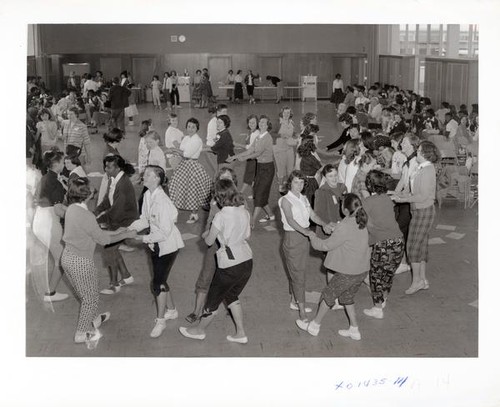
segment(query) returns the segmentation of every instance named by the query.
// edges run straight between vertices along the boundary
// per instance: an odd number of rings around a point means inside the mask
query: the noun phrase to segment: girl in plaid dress
[[[192,211],[187,223],[191,224],[199,220],[197,212],[202,205],[206,205],[210,200],[212,181],[198,160],[203,147],[203,143],[197,132],[199,129],[199,121],[195,118],[189,118],[186,123],[187,135],[183,138],[179,148],[172,148],[166,149],[166,153],[175,153],[179,154],[184,158],[175,171],[169,185],[169,190],[170,196],[175,205],[179,209]]]
[[[409,202],[411,205],[411,211],[412,217],[410,223],[407,244],[407,255],[408,259],[411,264],[412,276],[412,282],[410,287],[404,292],[407,294],[413,294],[422,289],[428,289],[429,285],[426,275],[426,263],[428,259],[428,243],[429,235],[435,216],[435,211],[434,207],[436,187],[436,171],[434,165],[439,159],[439,152],[436,146],[432,142],[426,141],[422,141],[417,150],[417,158],[418,166],[416,171],[410,178],[410,193],[397,194],[392,197],[397,202]]]

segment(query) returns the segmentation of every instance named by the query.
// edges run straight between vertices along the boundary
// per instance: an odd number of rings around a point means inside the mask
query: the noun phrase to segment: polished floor
[[[298,313],[289,309],[288,285],[279,249],[282,238],[281,224],[278,220],[264,227],[260,224],[253,230],[250,243],[254,252],[254,265],[252,277],[240,298],[243,306],[245,326],[249,341],[246,345],[227,343],[226,335],[234,333],[234,324],[223,307],[208,330],[205,341],[196,341],[185,338],[178,332],[179,326],[188,326],[184,317],[192,311],[194,300],[194,285],[202,263],[205,243],[200,239],[207,213],[203,212],[199,223],[191,225],[185,223],[188,213],[180,211],[178,226],[181,232],[187,235],[186,246],[180,253],[168,280],[180,315],[178,320],[168,321],[167,328],[159,339],[150,338],[149,334],[154,325],[155,307],[149,288],[150,266],[146,248],[137,244],[133,252],[122,253],[135,280],[134,284],[123,288],[119,294],[100,297],[100,311],[111,311],[111,318],[102,329],[104,336],[95,350],[89,351],[85,346],[72,343],[79,305],[73,295],[66,301],[54,303],[54,313],[42,304],[35,294],[28,276],[26,287],[26,355],[55,357],[90,356],[121,357],[125,356],[170,357],[196,356],[217,357],[478,357],[478,206],[465,210],[462,203],[452,200],[444,202],[437,214],[435,225],[455,226],[455,232],[464,235],[458,238],[447,230],[434,227],[430,237],[440,238],[442,243],[431,245],[428,273],[431,289],[411,295],[403,294],[411,279],[409,273],[397,274],[383,320],[375,320],[364,315],[361,310],[372,306],[368,288],[363,285],[355,298],[362,341],[355,341],[339,336],[336,330],[348,327],[345,311],[332,311],[325,317],[318,338],[297,329],[295,323]],[[127,127],[126,137],[118,149],[129,162],[137,163],[139,121],[151,117],[155,128],[162,136],[166,128],[167,112],[153,110],[151,104],[140,104],[136,125]],[[291,105],[297,124],[300,117],[308,111],[317,112],[322,146],[338,137],[337,123],[330,103],[326,101],[310,102],[292,101]],[[232,120],[230,130],[236,142],[244,142],[245,119],[249,113],[266,114],[276,123],[281,105],[266,102],[253,105],[229,105],[229,114]],[[321,258],[311,250],[307,278],[307,299],[312,307],[326,280],[321,270]],[[200,136],[205,137],[209,116],[206,110],[195,109],[185,104],[178,111],[181,125],[190,117],[197,117],[201,122]],[[91,136],[93,161],[90,171],[102,173],[103,126],[100,132]],[[95,256],[100,275],[100,284],[103,288],[108,282],[107,274],[102,268],[99,248]],[[270,205],[277,215],[277,188],[273,188]],[[67,285],[62,281],[59,291],[71,293]],[[241,180],[244,163],[235,168]],[[93,182],[98,184],[101,180],[94,177]]]

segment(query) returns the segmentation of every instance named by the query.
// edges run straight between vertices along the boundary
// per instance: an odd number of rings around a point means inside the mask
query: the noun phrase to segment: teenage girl
[[[339,298],[339,303],[345,306],[350,325],[348,330],[338,330],[339,335],[360,341],[361,337],[358,327],[354,304],[354,297],[367,274],[370,267],[370,250],[368,244],[368,232],[366,227],[368,219],[367,215],[362,206],[361,200],[355,194],[347,194],[343,200],[342,211],[345,217],[333,230],[331,236],[325,240],[319,239],[313,231],[307,231],[313,248],[322,251],[328,251],[324,264],[334,275],[322,292],[321,301],[315,317],[311,322],[304,321],[300,319],[296,320],[297,326],[314,336],[318,335],[322,320],[330,308],[334,306],[335,299]]]
[[[244,194],[248,188],[252,188],[255,179],[256,173],[256,168],[257,162],[255,158],[251,158],[246,160],[245,170],[243,180],[243,185],[241,191],[242,194]],[[247,117],[247,124],[248,134],[245,141],[245,146],[246,150],[248,150],[260,133],[258,127],[258,117],[254,114],[252,114]]]
[[[155,109],[161,109],[161,102],[160,100],[162,83],[159,81],[159,77],[155,74],[151,83],[152,92],[153,104]]]

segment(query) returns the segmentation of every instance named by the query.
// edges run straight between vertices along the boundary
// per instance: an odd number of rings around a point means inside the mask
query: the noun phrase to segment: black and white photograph
[[[453,18],[443,5],[431,16],[431,2],[411,5],[417,11],[360,18],[348,5],[294,3],[294,12],[279,13],[285,3],[252,5],[221,2],[222,15],[214,19],[205,3],[190,16],[186,4],[180,16],[168,18],[180,5],[128,2],[122,17],[85,18],[84,9],[98,10],[97,3],[73,5],[78,16],[27,13],[11,4],[16,20],[7,25],[22,36],[13,63],[16,74],[4,73],[15,99],[4,101],[6,112],[15,111],[15,166],[5,170],[18,198],[4,197],[6,215],[16,206],[5,232],[5,247],[16,289],[14,312],[4,305],[16,351],[3,344],[17,384],[4,395],[7,405],[148,405],[159,402],[171,405],[294,405],[429,404],[494,406],[500,400],[491,366],[499,355],[490,342],[498,331],[495,302],[496,241],[494,161],[496,115],[494,93],[497,28],[485,10],[500,11],[493,3],[485,2],[483,10]],[[29,376],[34,394],[13,394]],[[82,399],[75,398],[89,383],[102,389]],[[479,100],[485,128],[479,144]],[[165,18],[137,17],[142,8]],[[45,373],[66,378],[62,385],[45,377]],[[484,182],[478,182],[481,157]],[[166,378],[153,388],[153,377]],[[316,6],[313,19],[305,11]],[[468,9],[463,2],[454,13]],[[49,10],[67,7],[53,3]],[[223,388],[214,381],[229,380]],[[15,238],[16,252],[8,253]]]

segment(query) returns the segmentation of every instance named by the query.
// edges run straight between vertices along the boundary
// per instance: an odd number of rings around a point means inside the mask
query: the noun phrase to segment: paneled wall
[[[344,85],[362,83],[364,72],[364,65],[365,55],[323,53],[319,54],[291,53],[287,54],[279,53],[235,54],[191,53],[189,54],[71,54],[59,55],[55,64],[80,63],[89,63],[91,72],[101,69],[107,79],[116,76],[123,70],[131,71],[135,82],[142,85],[149,84],[153,75],[159,75],[161,78],[166,70],[175,70],[180,74],[186,69],[192,75],[198,69],[212,66],[211,71],[213,87],[226,79],[227,69],[214,69],[214,64],[218,61],[230,60],[229,67],[235,72],[240,69],[245,73],[250,69],[264,78],[268,75],[278,76],[287,84],[292,86],[298,84],[299,76],[309,74],[318,75],[318,98],[329,98],[331,91],[331,85],[336,73],[340,73],[344,80]],[[62,77],[58,79],[49,72],[45,82],[59,93],[63,88],[64,84]],[[152,68],[149,75],[144,74],[144,65],[147,61]],[[141,71],[136,76],[134,70],[134,60],[136,67],[140,66]],[[281,72],[268,71],[273,66]]]

